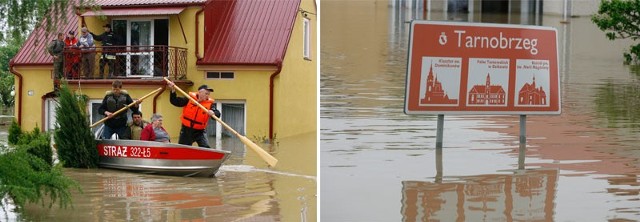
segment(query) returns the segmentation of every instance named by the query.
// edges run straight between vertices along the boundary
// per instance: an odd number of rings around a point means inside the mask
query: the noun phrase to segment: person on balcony
[[[142,130],[150,123],[142,119],[142,113],[140,112],[132,112],[131,117],[132,117],[132,121],[131,122],[127,124],[127,129],[123,138],[124,139],[136,140],[140,140]]]
[[[82,54],[81,57],[81,61],[82,65],[83,73],[86,78],[93,78],[93,72],[95,64],[95,50],[93,38],[89,33],[87,27],[81,27],[81,35],[77,44],[76,44],[80,49]]]
[[[125,90],[122,90],[122,82],[118,80],[114,80],[112,84],[112,91],[108,91],[98,109],[99,113],[103,113],[105,117],[111,117],[104,122],[104,128],[102,138],[106,139],[110,139],[115,132],[119,138],[124,138],[126,129],[127,131],[127,117],[126,112],[122,112],[114,116],[113,117],[113,113],[127,106],[132,103],[136,103],[136,105],[129,107],[130,110],[135,113],[139,112],[138,105],[139,101],[135,101],[129,96]]]
[[[47,50],[50,55],[53,56],[53,63],[54,83],[54,87],[56,90],[59,86],[59,81],[62,77],[63,71],[63,58],[64,42],[63,40],[64,36],[62,33],[58,33],[56,39],[52,40],[52,42],[47,46]]]
[[[65,70],[66,78],[71,79],[76,79],[79,77],[79,73],[80,51],[76,45],[78,43],[78,39],[76,37],[75,31],[70,30],[64,40],[65,46],[68,50],[65,54],[64,63],[65,61]]]
[[[167,143],[170,142],[170,138],[168,132],[162,127],[162,123],[163,119],[162,115],[155,113],[151,118],[151,124],[148,124],[142,131],[140,139],[142,140],[149,141],[163,142]]]
[[[118,36],[112,32],[110,24],[107,24],[102,27],[104,27],[104,31],[101,35],[97,35],[91,32],[89,33],[93,36],[94,40],[101,41],[103,46],[102,55],[100,61],[100,66],[99,70],[100,72],[99,77],[103,79],[105,66],[108,66],[108,73],[107,75],[109,79],[120,73],[115,72],[115,60],[116,62],[115,48],[112,46],[120,45],[120,40]]]
[[[195,142],[201,147],[210,148],[205,130],[209,121],[211,114],[220,117],[220,113],[216,108],[213,99],[209,98],[210,94],[214,90],[206,85],[202,85],[199,87],[197,92],[190,92],[189,95],[209,110],[205,113],[201,108],[187,98],[183,97],[178,97],[175,92],[174,83],[168,82],[169,87],[171,88],[170,99],[171,104],[178,107],[183,107],[181,118],[182,123],[178,143],[191,146]]]

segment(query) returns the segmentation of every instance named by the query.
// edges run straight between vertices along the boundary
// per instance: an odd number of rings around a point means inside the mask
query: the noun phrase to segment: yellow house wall
[[[317,33],[317,19],[315,7],[312,1],[302,1],[301,6],[303,10],[311,12],[306,15],[310,20],[310,61],[303,58],[303,21],[304,17],[298,12],[285,58],[283,62],[283,69],[277,79],[276,86],[275,101],[274,132],[277,138],[282,138],[304,133],[312,132],[317,130],[317,62],[318,62],[316,45],[317,41],[316,37]]]
[[[43,101],[42,97],[47,93],[52,91],[53,89],[51,68],[29,67],[21,67],[23,66],[14,68],[22,77],[22,89],[19,88],[19,79],[15,78],[16,93],[15,102],[22,100],[21,128],[26,131],[32,130],[36,126],[43,130]],[[18,114],[18,107],[16,103],[16,109],[14,113]],[[28,95],[30,90],[34,93],[32,95]]]
[[[294,158],[298,156],[306,156],[315,155],[317,148],[314,142],[318,139],[314,136],[308,137],[317,133],[317,81],[318,77],[317,70],[318,61],[316,43],[317,25],[316,8],[312,0],[302,0],[300,8],[314,14],[307,14],[310,21],[310,61],[303,58],[303,17],[298,12],[283,64],[283,69],[277,80],[275,104],[275,131],[278,140],[284,147],[288,144],[296,144],[290,147],[299,146],[298,150],[278,153],[279,157],[285,160],[296,162],[297,159],[309,161],[305,158]],[[312,220],[317,216],[316,206],[307,208],[301,213],[299,193],[293,192],[279,192],[278,197],[283,200],[280,204],[283,217],[282,221],[294,221],[306,218]],[[294,190],[298,184],[306,182],[318,184],[315,180],[311,181],[305,179],[301,181],[294,181],[299,178],[292,178],[292,181],[275,181],[273,186],[278,190]],[[300,166],[316,166],[316,164],[290,163],[281,163]],[[312,197],[307,197],[306,201],[312,202],[316,200]],[[293,215],[299,215],[299,217],[290,217]],[[315,168],[308,171],[316,171]]]
[[[190,73],[189,79],[195,82],[191,90],[195,90],[200,84],[206,84],[215,89],[211,95],[216,101],[223,102],[243,102],[245,105],[245,120],[246,124],[245,129],[247,138],[261,137],[268,137],[268,127],[269,121],[268,117],[269,107],[269,77],[275,70],[275,68],[263,67],[256,70],[247,69],[247,67],[207,67],[201,71]],[[205,79],[205,71],[235,71],[234,79]]]

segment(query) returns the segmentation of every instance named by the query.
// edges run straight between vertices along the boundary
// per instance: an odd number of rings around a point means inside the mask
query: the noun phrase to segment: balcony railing
[[[152,45],[148,46],[110,46],[96,47],[82,50],[74,47],[64,49],[63,75],[67,80],[92,79],[124,79],[159,78],[166,77],[177,80],[186,78],[187,66],[187,49],[177,47],[157,45]]]

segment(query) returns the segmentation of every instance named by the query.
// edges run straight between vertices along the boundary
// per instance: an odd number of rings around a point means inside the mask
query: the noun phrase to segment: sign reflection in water
[[[443,179],[442,154],[442,148],[436,149],[436,176],[434,182],[422,181],[402,181],[402,213],[403,221],[463,221],[467,218],[473,219],[482,218],[486,221],[512,221],[516,220],[535,221],[553,221],[555,207],[554,203],[558,178],[558,169],[524,169],[526,143],[521,143],[519,148],[518,169],[511,174],[490,174],[470,176],[450,177]]]
[[[515,221],[519,220],[536,221],[553,221],[554,209],[554,199],[556,192],[558,169],[538,169],[534,170],[517,170],[511,175],[492,174],[472,176],[447,178],[447,181],[441,182],[415,181],[402,181],[402,211],[403,221],[462,221],[473,218],[482,218],[487,221]]]

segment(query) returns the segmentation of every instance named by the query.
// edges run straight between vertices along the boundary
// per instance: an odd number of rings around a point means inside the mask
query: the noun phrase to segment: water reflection
[[[258,218],[274,220],[279,217],[277,213],[279,207],[277,202],[271,202],[269,196],[273,195],[273,189],[272,185],[254,182],[244,184],[233,180],[210,179],[204,178],[189,178],[132,174],[109,170],[88,170],[66,169],[66,175],[78,180],[84,188],[84,193],[74,193],[74,209],[67,209],[63,210],[32,207],[26,207],[25,220],[47,221],[51,220],[60,221],[114,221],[118,220],[137,221],[157,221],[212,220],[226,221],[242,218],[251,218],[260,215]],[[238,192],[238,188],[251,187],[251,192]],[[225,188],[227,185],[234,188]]]
[[[262,147],[269,147],[276,151],[274,156],[280,160],[277,168],[267,168],[265,162],[251,152],[247,152],[242,143],[233,138],[222,140],[222,147],[233,151],[233,155],[220,169],[215,178],[197,178],[150,175],[105,169],[65,169],[65,175],[78,182],[82,188],[82,193],[72,192],[73,208],[59,209],[56,204],[52,209],[38,204],[27,204],[24,214],[17,214],[0,210],[0,220],[19,221],[315,221],[317,213],[316,195],[317,191],[316,176],[316,133],[310,133],[279,139],[277,145],[258,144]],[[0,144],[6,143],[6,127],[0,126]]]
[[[487,221],[553,221],[555,195],[558,175],[558,171],[554,169],[538,169],[534,170],[518,170],[511,174],[506,175],[500,174],[493,174],[459,177],[448,177],[442,182],[414,181],[402,181],[402,221],[460,221],[481,219]]]
[[[640,131],[640,110],[636,108],[640,106],[640,86],[637,82],[621,83],[616,83],[608,81],[597,87],[597,90],[595,99],[596,109],[600,114],[605,116],[608,128],[632,128],[636,132]]]

